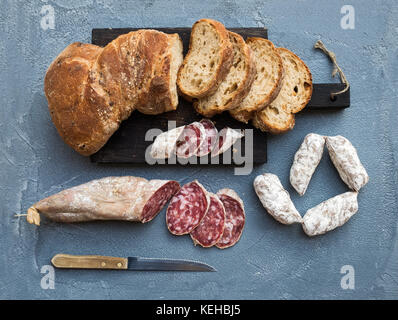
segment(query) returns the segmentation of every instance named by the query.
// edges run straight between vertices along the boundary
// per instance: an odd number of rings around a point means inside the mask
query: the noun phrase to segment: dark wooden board
[[[304,110],[325,110],[342,109],[346,108],[350,106],[350,90],[338,95],[332,100],[330,93],[339,92],[345,88],[345,85],[341,83],[326,83],[322,84],[313,84],[313,93],[310,101]]]
[[[104,46],[119,36],[123,34],[145,28],[118,28],[114,29],[105,28],[101,29],[92,29],[92,44],[100,46]],[[246,39],[248,37],[262,37],[268,39],[268,34],[267,29],[263,28],[229,28],[228,30],[235,32],[239,34]],[[188,50],[191,28],[182,28],[153,28],[155,29],[169,34],[172,33],[178,33],[183,41],[184,56]],[[151,27],[146,29],[152,29]]]
[[[152,141],[145,141],[145,135],[147,131],[154,128],[158,128],[165,132],[168,128],[168,121],[172,120],[176,121],[177,126],[188,124],[194,121],[198,121],[204,117],[195,112],[190,103],[181,98],[176,111],[170,112],[155,116],[151,115],[145,115],[138,112],[134,112],[131,117],[123,122],[120,127],[109,140],[105,146],[95,154],[91,156],[91,161],[98,163],[128,163],[143,164],[147,163],[145,159],[145,151]],[[313,96],[306,109],[314,109],[325,110],[345,108],[349,106],[350,98],[349,91],[343,95],[339,96],[334,102],[330,98],[330,93],[338,91],[342,89],[342,85],[336,83],[332,84],[314,84]],[[104,46],[122,34],[123,34],[143,28],[120,28],[116,29],[92,29],[92,43],[100,46]],[[259,164],[267,162],[267,134],[254,128],[253,132],[253,162]],[[223,114],[212,118],[219,130],[227,126],[236,129],[253,129],[251,125],[247,125],[235,120],[226,114]],[[229,30],[241,34],[244,38],[251,37],[259,37],[268,38],[267,28],[229,28]],[[191,28],[157,28],[155,29],[167,33],[178,33],[183,41],[184,51],[185,55],[188,49]],[[245,137],[242,141],[240,152],[244,157]],[[232,155],[232,163],[237,164],[234,160]],[[224,164],[221,157],[219,163]],[[230,149],[228,154],[232,154]]]

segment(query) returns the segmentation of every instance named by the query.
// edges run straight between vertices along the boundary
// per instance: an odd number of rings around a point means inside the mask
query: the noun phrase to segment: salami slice
[[[141,212],[140,221],[143,223],[151,221],[162,209],[171,198],[175,194],[179,191],[180,187],[179,183],[175,181],[151,180],[146,184],[146,190],[145,194],[150,195],[148,199],[145,202],[145,204]]]
[[[195,245],[198,244],[204,247],[211,247],[215,245],[221,238],[223,234],[225,221],[225,210],[223,204],[215,194],[210,194],[210,205],[208,211],[205,216],[202,220],[200,224],[190,233],[190,235]]]
[[[236,193],[236,192],[230,189],[222,189],[217,192],[217,196],[219,197],[223,204],[225,209],[226,216],[224,229],[222,237],[216,245],[219,249],[224,249],[232,246],[238,242],[242,234],[245,222],[244,203]]]
[[[166,213],[166,223],[170,232],[175,235],[181,235],[188,234],[198,226],[207,212],[210,202],[209,196],[207,192],[199,182],[195,180],[183,186],[177,194],[171,200]]]
[[[236,130],[226,127],[221,130],[218,135],[218,139],[214,149],[212,150],[211,155],[213,157],[223,153],[229,149],[237,140],[242,138],[243,134],[240,132]]]
[[[181,126],[164,132],[157,136],[151,147],[150,154],[154,159],[168,159],[175,153],[176,143],[183,131],[185,126]]]
[[[203,126],[205,130],[205,138],[203,143],[199,149],[197,153],[197,156],[201,157],[206,155],[210,153],[214,148],[217,142],[218,135],[218,131],[212,121],[208,119],[202,119],[200,122]]]
[[[124,176],[122,177],[108,177],[88,182],[84,184],[67,189],[42,200],[36,203],[28,209],[27,218],[28,222],[38,225],[40,224],[40,214],[44,214],[48,218],[54,221],[70,223],[97,220],[119,220],[143,222],[147,222],[153,219],[160,211],[167,202],[180,188],[178,182],[167,180],[147,180],[140,177]]]
[[[205,139],[206,134],[204,126],[199,122],[193,122],[185,127],[181,135],[176,143],[176,155],[181,158],[189,158],[197,153],[197,152],[203,143]]]

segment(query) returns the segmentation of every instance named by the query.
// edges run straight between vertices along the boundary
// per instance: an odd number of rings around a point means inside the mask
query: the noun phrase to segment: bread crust
[[[245,60],[244,65],[247,66],[245,75],[243,80],[238,88],[234,92],[230,97],[229,102],[223,105],[211,105],[204,108],[201,105],[201,101],[199,100],[194,101],[193,105],[196,111],[204,116],[208,117],[212,117],[216,114],[221,113],[224,111],[232,109],[238,106],[248,94],[250,90],[252,84],[255,78],[256,72],[256,67],[254,54],[250,48],[239,34],[229,31],[229,37],[234,39],[239,47]],[[229,71],[230,73],[231,69],[230,67]],[[216,92],[213,94],[217,94],[217,90]]]
[[[51,116],[54,123],[60,135],[66,143],[82,155],[88,156],[98,151],[118,128],[122,120],[127,119],[135,109],[148,114],[156,114],[176,109],[178,102],[178,98],[174,97],[170,89],[173,81],[170,74],[171,50],[172,41],[180,41],[182,58],[182,43],[178,35],[167,35],[161,32],[153,30],[139,30],[120,36],[103,48],[91,44],[73,43],[63,50],[49,67],[45,77],[44,88]]]
[[[144,55],[147,59],[147,63],[151,65],[150,75],[145,93],[141,95],[136,107],[136,109],[142,113],[154,115],[170,111],[176,110],[178,103],[177,91],[174,96],[170,90],[171,86],[173,86],[171,75],[172,61],[172,53],[170,50],[174,42],[178,42],[178,45],[181,49],[181,63],[182,61],[182,42],[178,34],[167,35],[167,34],[154,30],[142,30],[143,36],[142,41],[140,41]]]
[[[295,106],[293,110],[288,110],[286,105],[282,105],[283,109],[278,112],[282,112],[284,116],[289,117],[283,126],[282,126],[275,122],[269,120],[266,113],[268,108],[273,108],[272,103],[264,109],[255,113],[252,123],[256,127],[263,131],[269,132],[275,134],[279,134],[284,133],[294,128],[295,122],[295,118],[294,114],[304,109],[310,100],[312,95],[313,86],[312,81],[312,76],[310,71],[306,64],[302,61],[299,57],[289,50],[285,48],[277,48],[277,50],[281,55],[286,54],[290,56],[304,71],[300,77],[302,78],[304,83],[304,87],[306,91],[304,94],[304,100]],[[282,89],[284,85],[284,81],[288,80],[284,78],[282,82]]]
[[[185,57],[183,62],[179,69],[177,79],[177,83],[180,93],[184,97],[189,101],[193,98],[201,98],[205,96],[213,94],[218,88],[221,83],[225,78],[228,73],[231,66],[233,62],[233,52],[232,45],[229,39],[228,31],[226,29],[223,24],[215,20],[209,19],[203,19],[196,21],[192,27],[188,53]],[[193,41],[192,34],[194,30],[200,23],[209,23],[215,29],[219,36],[221,44],[220,48],[221,54],[221,60],[213,78],[209,83],[207,87],[202,88],[200,91],[196,92],[185,90],[181,80],[181,74],[187,63],[192,53]]]
[[[48,69],[44,81],[44,89],[48,102],[49,111],[53,121],[60,135],[67,144],[83,155],[88,155],[97,151],[97,145],[95,139],[99,136],[103,136],[104,124],[100,117],[102,106],[92,103],[87,106],[83,101],[88,98],[87,82],[93,63],[103,49],[94,45],[75,42],[65,48],[56,58],[51,64]]]
[[[261,113],[261,111],[255,113],[253,118],[252,120],[253,126],[261,130],[261,131],[268,132],[274,134],[281,134],[293,129],[293,128],[295,124],[295,119],[294,115],[290,113],[286,113],[286,116],[289,118],[285,126],[282,127],[275,124],[273,124],[265,119],[265,115]]]
[[[261,100],[254,104],[249,106],[239,106],[229,111],[230,115],[237,120],[246,123],[253,118],[255,112],[263,109],[273,101],[279,93],[282,86],[283,73],[284,75],[282,60],[272,42],[266,39],[258,37],[249,37],[246,41],[249,47],[251,43],[260,41],[265,43],[271,47],[273,52],[274,58],[278,59],[277,60],[277,65],[278,71],[277,78],[268,94]]]

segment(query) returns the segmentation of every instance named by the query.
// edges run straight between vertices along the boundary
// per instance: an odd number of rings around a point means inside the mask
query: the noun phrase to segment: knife
[[[84,269],[106,269],[123,270],[146,271],[199,271],[201,272],[216,271],[213,267],[201,262],[189,260],[181,260],[157,258],[130,257],[124,258],[95,255],[81,255],[57,254],[52,258],[51,263],[57,268]]]

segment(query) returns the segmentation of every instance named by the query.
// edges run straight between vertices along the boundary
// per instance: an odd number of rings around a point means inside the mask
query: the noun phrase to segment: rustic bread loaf
[[[119,37],[103,48],[88,44],[76,43],[70,45],[54,60],[46,73],[44,87],[53,121],[59,133],[66,143],[83,155],[90,155],[98,151],[118,128],[121,121],[129,117],[132,111],[136,109],[147,114],[156,114],[176,109],[178,102],[176,83],[176,77],[179,66],[182,61],[182,44],[178,35],[167,35],[161,32],[153,30],[139,30]]]
[[[294,114],[302,110],[308,103],[312,94],[312,76],[308,68],[302,60],[290,51],[284,48],[276,48],[282,59],[285,74],[282,83],[282,87],[279,94],[273,102],[264,109],[255,113],[253,120],[253,125],[263,131],[267,131],[276,134],[285,132],[293,128],[295,123],[295,119]]]
[[[226,110],[232,109],[239,105],[249,92],[255,76],[256,74],[256,68],[253,54],[250,48],[241,36],[233,32],[229,32],[229,37],[233,47],[233,63],[224,81],[220,85],[214,94],[200,99],[194,102],[194,107],[197,112],[207,117],[211,117]]]
[[[217,89],[228,73],[233,61],[233,51],[231,41],[230,43],[228,32],[220,22],[209,19],[201,19],[192,26],[190,41],[189,50],[178,72],[177,83],[181,94],[186,98],[201,98],[205,96],[213,94]]]
[[[254,53],[256,62],[256,74],[255,79],[247,96],[238,107],[229,111],[231,116],[237,120],[246,123],[251,119],[256,111],[262,109],[275,99],[280,90],[283,76],[283,70],[282,61],[272,42],[262,38],[253,37],[247,39],[247,43]]]

